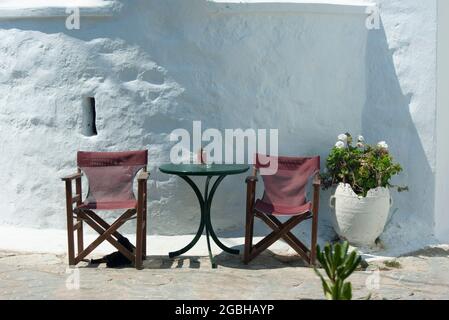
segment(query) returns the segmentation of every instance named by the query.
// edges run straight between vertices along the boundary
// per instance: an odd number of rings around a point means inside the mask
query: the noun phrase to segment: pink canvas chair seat
[[[78,207],[79,209],[104,210],[128,209],[135,209],[137,206],[137,201],[135,200],[131,200],[129,201],[114,201],[104,202],[106,201],[98,202],[86,202],[79,206]]]
[[[261,155],[257,155],[255,167],[259,170],[268,164],[268,161],[278,161],[278,170],[276,174],[272,175],[262,175],[265,191],[262,199],[257,199],[254,207],[256,210],[266,214],[285,216],[301,215],[310,212],[313,204],[307,200],[306,195],[307,187],[312,178],[320,169],[320,157],[269,157]]]
[[[86,199],[79,208],[103,210],[128,209],[136,208],[137,202],[133,190],[133,182],[136,175],[140,170],[146,167],[148,160],[147,151],[137,151],[133,152],[78,152],[77,160],[79,168],[84,172],[88,179],[89,190]]]
[[[312,207],[312,202],[307,202],[306,204],[299,206],[289,206],[275,205],[264,202],[262,200],[258,199],[255,204],[255,210],[266,214],[278,216],[288,216],[301,215],[310,212]]]

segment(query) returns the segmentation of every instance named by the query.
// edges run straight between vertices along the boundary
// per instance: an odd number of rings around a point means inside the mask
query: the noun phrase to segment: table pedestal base
[[[204,194],[204,197],[194,182],[187,176],[179,176],[184,180],[192,187],[199,201],[201,209],[201,219],[199,228],[193,240],[184,248],[174,252],[169,253],[169,257],[172,258],[183,254],[189,251],[199,240],[205,228],[210,260],[213,268],[217,268],[211,249],[211,244],[210,237],[222,250],[231,254],[239,254],[239,250],[229,248],[222,243],[218,238],[212,226],[210,214],[211,205],[213,197],[219,185],[227,175],[222,175],[217,178],[209,193],[209,187],[212,176],[208,176],[206,182]]]

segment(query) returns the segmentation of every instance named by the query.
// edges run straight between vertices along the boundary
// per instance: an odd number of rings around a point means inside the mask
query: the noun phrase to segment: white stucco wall
[[[374,140],[383,139],[389,141],[393,153],[403,166],[405,171],[395,182],[410,186],[410,192],[395,195],[395,205],[392,211],[392,217],[382,239],[391,244],[397,241],[396,247],[415,247],[424,238],[434,233],[434,216],[436,141],[436,27],[436,1],[402,0],[379,1],[383,27],[380,31],[370,32],[367,43],[367,98],[363,113],[362,126],[367,137]]]
[[[449,129],[448,125],[449,117],[449,39],[449,1],[439,0],[438,3],[438,86],[437,133],[437,140],[438,144],[437,155],[437,175],[435,215],[436,215],[435,221],[436,235],[442,241],[449,241],[449,212],[447,202],[447,196],[449,192]]]
[[[146,148],[150,149],[150,232],[154,234],[179,234],[195,232],[198,221],[197,201],[191,191],[181,180],[158,173],[157,166],[167,161],[171,144],[167,136],[175,128],[191,128],[193,120],[203,120],[203,127],[228,128],[280,128],[280,153],[288,155],[321,155],[324,159],[340,132],[364,133],[370,141],[387,140],[406,171],[396,182],[410,186],[411,192],[395,196],[395,212],[383,238],[388,246],[400,243],[405,247],[415,246],[419,237],[430,237],[433,233],[434,220],[435,122],[436,0],[381,0],[382,29],[369,32],[365,27],[365,15],[336,5],[312,8],[301,3],[277,4],[261,4],[215,3],[202,0],[137,0],[123,2],[123,8],[112,17],[82,19],[81,30],[66,31],[63,19],[26,19],[0,20],[0,159],[3,165],[0,177],[2,210],[0,214],[0,224],[44,228],[65,228],[63,185],[58,178],[75,167],[76,150],[114,150]],[[214,202],[213,219],[219,230],[240,230],[244,220],[244,175],[226,179]],[[98,137],[85,137],[82,133],[82,98],[96,96]],[[320,234],[324,240],[332,237],[328,216],[328,192],[323,194]]]

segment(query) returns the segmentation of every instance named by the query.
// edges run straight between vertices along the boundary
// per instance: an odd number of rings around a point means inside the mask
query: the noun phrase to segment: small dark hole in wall
[[[83,135],[88,136],[88,137],[95,136],[98,134],[96,126],[96,102],[94,97],[88,97],[84,99],[83,104],[83,125],[82,130]]]

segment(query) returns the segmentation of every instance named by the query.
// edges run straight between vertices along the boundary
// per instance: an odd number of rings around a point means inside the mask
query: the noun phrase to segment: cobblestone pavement
[[[149,257],[145,264],[144,270],[138,271],[132,268],[108,269],[102,266],[93,266],[83,262],[77,269],[69,269],[66,264],[66,256],[52,254],[0,252],[0,299],[7,299],[322,299],[321,283],[312,270],[308,268],[296,257],[279,255],[268,253],[258,258],[248,266],[243,265],[238,257],[223,254],[217,255],[218,269],[211,269],[208,257],[185,257],[173,260],[166,257]],[[350,278],[353,284],[354,299],[363,299],[371,295],[371,299],[449,299],[449,249],[437,247],[422,250],[395,260],[371,263],[366,271],[358,271]]]

